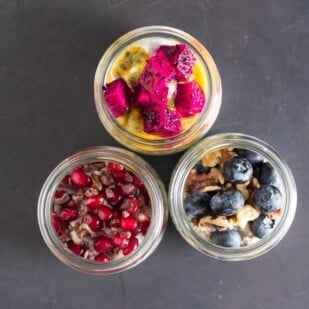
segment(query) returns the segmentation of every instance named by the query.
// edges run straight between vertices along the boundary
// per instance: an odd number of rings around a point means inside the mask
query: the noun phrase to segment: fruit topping
[[[187,196],[184,200],[184,207],[186,214],[190,219],[199,218],[205,215],[210,213],[210,199],[209,195],[205,192],[197,192]]]
[[[274,220],[271,219],[267,216],[263,214],[261,214],[258,218],[251,223],[250,226],[251,231],[253,234],[254,235],[259,238],[263,238],[269,234],[272,230],[274,226]]]
[[[204,93],[202,89],[198,83],[194,81],[186,83],[178,84],[177,89],[175,100],[175,104],[176,110],[180,113],[182,117],[188,117],[201,112],[205,104],[205,97]]]
[[[225,247],[240,247],[241,241],[241,237],[239,233],[236,229],[229,229],[221,231],[216,231],[211,234],[211,240],[214,244]]]
[[[151,220],[151,206],[147,190],[141,179],[118,162],[100,162],[88,163],[73,169],[71,173],[62,180],[55,191],[51,217],[51,222],[55,232],[68,250],[80,257],[98,262],[106,262],[118,259],[133,252],[143,240],[148,230]]]
[[[119,78],[105,85],[104,90],[104,97],[109,108],[114,117],[116,117],[116,118],[120,116],[129,110],[130,106],[129,99],[131,95],[131,90],[123,78]]]
[[[236,157],[224,164],[224,174],[225,176],[230,182],[239,184],[244,183],[250,180],[253,174],[253,169],[251,163],[244,157]]]
[[[260,209],[262,213],[266,214],[277,211],[281,207],[282,203],[282,197],[281,193],[277,187],[270,185],[263,185],[253,193],[253,201],[256,206]]]
[[[210,203],[210,207],[214,215],[219,215],[230,216],[235,214],[243,208],[244,204],[245,201],[243,196],[240,191],[232,189],[224,191],[221,191],[217,193],[211,198]]]
[[[112,70],[113,76],[117,78],[103,87],[105,100],[113,116],[118,119],[120,124],[136,134],[141,132],[166,138],[176,136],[189,127],[187,119],[182,125],[182,117],[190,117],[201,112],[205,104],[205,95],[203,90],[197,81],[190,79],[196,62],[196,58],[186,44],[178,44],[171,46],[161,46],[149,57],[143,48],[134,45],[126,49],[115,63]],[[143,63],[143,68],[141,71],[141,63]]]
[[[278,174],[272,165],[259,154],[244,149],[225,148],[209,152],[197,161],[188,175],[185,184],[183,206],[188,219],[195,230],[204,239],[224,247],[242,247],[251,245],[272,232],[277,222],[282,216],[282,206],[283,200],[280,186],[275,186],[267,183],[280,183]]]

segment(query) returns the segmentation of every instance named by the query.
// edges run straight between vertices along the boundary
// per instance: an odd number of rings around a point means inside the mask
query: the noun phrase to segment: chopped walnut
[[[216,151],[213,151],[205,155],[202,159],[202,164],[205,166],[209,167],[213,167],[220,163],[220,162],[222,155],[220,150]]]

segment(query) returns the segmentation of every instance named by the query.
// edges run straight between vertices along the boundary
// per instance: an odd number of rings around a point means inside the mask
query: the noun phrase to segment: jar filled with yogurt
[[[221,80],[215,64],[209,53],[203,45],[190,35],[180,30],[168,27],[156,26],[150,26],[137,29],[125,34],[111,45],[104,54],[97,67],[94,84],[95,103],[100,120],[109,133],[123,145],[141,153],[158,155],[174,153],[189,147],[193,142],[200,138],[210,129],[217,117],[221,104]]]

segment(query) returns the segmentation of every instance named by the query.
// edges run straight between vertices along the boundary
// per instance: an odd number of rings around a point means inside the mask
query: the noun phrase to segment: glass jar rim
[[[39,196],[37,213],[39,226],[43,239],[49,248],[58,259],[68,266],[74,269],[85,273],[102,275],[115,273],[123,271],[133,267],[144,261],[158,246],[166,229],[168,213],[167,200],[167,195],[161,180],[153,168],[143,159],[130,151],[115,147],[107,146],[97,146],[82,150],[67,158],[57,165],[49,175],[42,188]],[[100,161],[112,161],[123,165],[130,170],[141,179],[148,192],[152,207],[152,219],[147,233],[138,248],[128,255],[116,260],[104,263],[99,263],[82,258],[75,255],[65,248],[52,226],[51,217],[52,200],[55,192],[60,182],[73,168],[82,164]]]
[[[265,142],[255,137],[239,133],[223,133],[207,137],[189,150],[181,157],[172,174],[169,189],[170,214],[174,224],[181,235],[192,247],[206,255],[219,259],[228,261],[247,260],[257,257],[267,252],[279,243],[281,239],[285,236],[293,221],[295,215],[297,202],[297,194],[295,181],[292,173],[287,163],[275,149]],[[189,172],[197,161],[204,155],[209,152],[229,147],[240,148],[250,150],[259,154],[272,164],[279,174],[283,184],[283,214],[278,225],[272,233],[254,244],[245,247],[237,248],[225,248],[214,244],[209,241],[203,239],[197,234],[189,223],[187,219],[184,211],[182,194],[178,193],[184,191],[184,185]]]
[[[94,81],[94,96],[96,109],[99,117],[106,130],[120,143],[126,147],[142,153],[154,155],[163,155],[178,152],[190,146],[198,139],[208,132],[217,118],[220,110],[222,98],[222,92],[221,79],[216,65],[212,57],[204,45],[191,35],[183,31],[176,28],[156,25],[157,26],[147,26],[138,28],[130,31],[120,37],[109,46],[99,61],[96,71]],[[129,42],[140,38],[157,35],[165,35],[175,39],[180,42],[184,42],[188,44],[199,57],[202,61],[205,69],[209,78],[209,93],[206,105],[199,117],[191,127],[180,134],[169,138],[152,140],[140,137],[131,133],[122,127],[114,118],[109,111],[102,94],[102,87],[105,83],[107,79],[107,73],[115,55]]]

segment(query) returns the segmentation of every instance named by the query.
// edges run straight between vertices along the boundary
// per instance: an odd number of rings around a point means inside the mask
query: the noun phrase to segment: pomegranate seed
[[[133,184],[124,184],[126,185],[122,185],[121,188],[124,196],[127,197],[133,197],[136,193],[137,189],[136,188]]]
[[[102,220],[109,220],[112,216],[112,212],[110,208],[106,206],[102,206],[104,207],[99,208],[98,213],[99,218]]]
[[[132,235],[136,235],[135,236],[139,234],[141,231],[141,226],[142,228],[141,223],[138,223],[136,228],[132,230],[131,231]]]
[[[90,227],[92,231],[98,231],[101,227],[102,229],[102,223],[97,215],[93,214],[88,214],[84,217],[83,221]]]
[[[61,182],[62,185],[72,185],[72,181],[70,176],[68,175],[64,177]]]
[[[81,256],[83,255],[85,251],[83,246],[77,245],[73,243],[68,243],[68,245],[67,245],[69,250],[76,254],[76,255]]]
[[[149,221],[145,221],[141,223],[141,231],[143,236],[145,236],[148,230],[150,225],[150,221],[148,220]]]
[[[62,191],[58,191],[58,189],[55,193],[55,197],[57,198],[61,198],[63,196],[63,192]]]
[[[64,208],[60,213],[60,217],[62,220],[69,221],[73,220],[77,218],[77,214],[76,210],[71,209],[67,208]]]
[[[129,242],[129,239],[124,236],[118,235],[116,235],[113,240],[114,245],[120,248],[124,248],[128,246]]]
[[[126,209],[129,213],[133,215],[136,212],[140,205],[139,201],[135,198],[134,198],[127,200],[127,201],[129,205],[129,208]]]
[[[113,244],[111,240],[108,238],[103,236],[99,238],[98,238],[94,244],[94,247],[96,251],[101,252],[105,252],[111,250],[113,248]]]
[[[123,230],[128,231],[133,231],[137,228],[138,224],[138,221],[133,217],[128,217],[126,218],[122,218],[120,222],[120,225]]]
[[[52,217],[52,224],[56,233],[59,235],[63,232],[62,231],[61,220],[59,216],[55,214],[53,214]]]
[[[123,249],[123,254],[126,255],[130,254],[131,252],[137,248],[138,244],[138,239],[134,237],[132,237],[131,239],[130,237],[129,243],[127,247]]]
[[[71,175],[71,178],[74,185],[78,187],[85,187],[90,184],[91,178],[80,169],[74,169]]]
[[[137,186],[139,187],[140,186],[143,184],[141,180],[141,179],[134,175],[133,176],[134,178],[133,183]]]
[[[123,199],[122,192],[121,188],[117,187],[116,188],[112,190],[113,189],[107,188],[105,191],[107,199],[110,203],[110,204],[115,205],[117,204]]]
[[[117,210],[114,210],[112,213],[112,218],[115,219],[119,219],[121,217],[121,213]]]
[[[128,173],[126,170],[122,170],[120,171],[114,170],[116,171],[112,171],[112,173],[114,180],[118,182],[122,182],[126,180]]]
[[[98,254],[94,259],[95,261],[100,262],[106,262],[110,261],[110,258],[103,254]]]
[[[76,207],[77,209],[77,204],[72,200],[70,200],[66,205],[66,207],[75,209]]]
[[[85,206],[86,206],[91,209],[95,209],[101,207],[104,201],[104,197],[102,193],[100,193],[97,195],[92,197],[88,197],[85,201]]]
[[[120,171],[124,170],[124,166],[120,164],[112,162],[109,162],[107,165],[108,168],[112,171]]]

